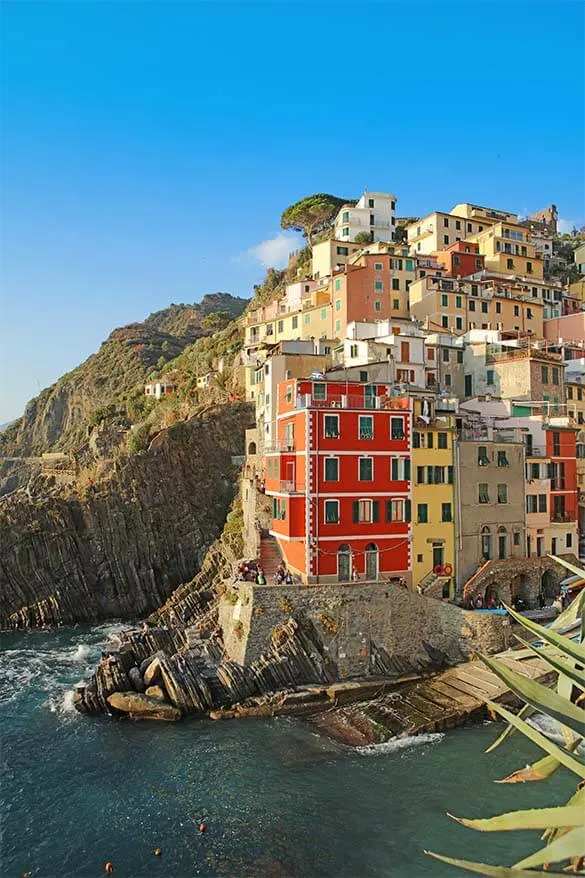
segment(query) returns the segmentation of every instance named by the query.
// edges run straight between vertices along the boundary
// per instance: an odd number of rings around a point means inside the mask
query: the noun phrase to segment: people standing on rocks
[[[266,580],[264,574],[263,568],[259,565],[257,569],[256,582],[256,583],[260,585],[264,585],[266,584]]]
[[[284,580],[285,584],[290,585],[294,584],[293,583],[293,578],[291,572],[287,569]]]
[[[284,582],[286,573],[284,566],[280,563],[276,571],[275,578],[276,584],[280,585]]]

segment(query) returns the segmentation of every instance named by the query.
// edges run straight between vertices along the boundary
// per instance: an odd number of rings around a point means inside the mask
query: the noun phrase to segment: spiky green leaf
[[[425,851],[426,854],[436,859],[449,865],[491,878],[533,878],[538,875],[542,878],[542,872],[531,870],[521,870],[514,868],[481,863],[455,858],[448,857],[429,851]],[[548,872],[547,875],[553,875],[562,876],[563,872]]]
[[[585,761],[580,757],[570,753],[553,742],[535,728],[509,711],[501,705],[493,702],[487,702],[491,708],[515,727],[534,743],[547,753],[557,759],[560,763],[582,779],[585,779]]]
[[[564,827],[574,827],[583,824],[583,811],[581,807],[564,805],[560,807],[522,810],[509,812],[489,818],[481,818],[475,819],[459,818],[449,814],[455,820],[463,825],[481,832],[523,830],[533,830]]]
[[[576,857],[585,856],[585,821],[582,816],[581,825],[562,835],[544,847],[518,862],[515,867],[520,869],[543,865],[547,863],[558,863]]]
[[[576,667],[574,661],[567,657],[566,660],[559,658],[560,653],[549,648],[536,647],[519,637],[517,639],[523,644],[532,652],[561,674],[569,678],[576,685],[585,691],[585,672]]]
[[[488,753],[494,750],[499,746],[511,735],[516,731],[511,725],[507,725],[503,732],[498,737],[495,742],[488,747],[485,752]],[[518,714],[521,718],[526,719],[535,712],[531,705],[525,704],[519,712]]]
[[[585,647],[558,633],[551,628],[547,628],[517,613],[512,609],[506,606],[507,612],[520,624],[528,630],[535,634],[542,640],[550,644],[566,654],[569,655],[581,664],[585,664]]]
[[[511,690],[538,711],[542,711],[562,724],[567,726],[583,738],[585,735],[585,711],[559,695],[554,691],[531,679],[518,674],[507,665],[500,661],[482,655],[482,661],[499,677],[508,685]]]

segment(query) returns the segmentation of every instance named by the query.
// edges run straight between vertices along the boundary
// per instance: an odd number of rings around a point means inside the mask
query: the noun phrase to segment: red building
[[[277,440],[273,448],[267,450],[265,464],[265,488],[273,503],[272,535],[276,537],[287,566],[307,583],[349,581],[357,573],[362,581],[396,577],[408,581],[410,576],[411,490],[410,481],[411,414],[410,400],[391,396],[388,385],[339,381],[291,379],[281,382],[278,389]]]
[[[464,241],[457,241],[443,251],[438,251],[433,254],[436,261],[442,264],[446,271],[446,276],[457,277],[466,277],[484,269],[484,256],[479,253],[479,248],[478,244]]]
[[[545,426],[546,444],[546,453],[551,462],[551,484],[550,519],[552,525],[558,525],[559,536],[553,536],[551,550],[553,554],[573,549],[577,553],[578,491],[576,464],[576,438],[577,432],[574,427],[559,428],[552,424]]]

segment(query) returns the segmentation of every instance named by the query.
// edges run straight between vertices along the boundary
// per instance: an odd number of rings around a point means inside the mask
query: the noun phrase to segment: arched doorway
[[[515,599],[520,599],[526,606],[530,606],[533,598],[530,577],[526,574],[520,574],[515,577],[511,584],[511,592],[512,602],[514,603]]]
[[[486,560],[490,560],[492,556],[491,543],[491,532],[489,527],[483,526],[481,532],[481,554]]]
[[[255,442],[251,441],[248,446],[248,455],[255,455],[257,452],[257,447]]]
[[[346,581],[350,581],[351,575],[351,550],[349,544],[341,544],[337,551],[337,569],[338,581],[342,582]]]
[[[550,605],[559,592],[560,590],[558,583],[553,575],[549,570],[542,573],[540,589],[541,587],[541,592],[544,597],[546,605]]]
[[[484,607],[490,609],[494,609],[499,605],[500,601],[500,597],[499,592],[497,586],[493,584],[489,584],[485,589],[484,598]]]
[[[379,569],[379,554],[377,544],[371,543],[366,546],[365,555],[365,579],[369,581],[373,581],[378,579]]]
[[[501,526],[498,529],[498,557],[501,561],[507,557],[507,532],[505,527]]]

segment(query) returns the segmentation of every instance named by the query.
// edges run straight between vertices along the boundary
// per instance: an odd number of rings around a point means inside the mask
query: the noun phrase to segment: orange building
[[[411,488],[410,473],[411,419],[410,400],[391,396],[387,385],[337,381],[292,379],[280,382],[278,394],[277,440],[265,455],[265,489],[273,504],[272,535],[276,538],[288,567],[307,583],[349,581],[357,575],[361,580],[402,579],[408,584],[410,578]]]
[[[481,271],[484,269],[484,256],[479,253],[479,244],[465,241],[457,241],[445,249],[435,252],[433,255],[437,262],[444,266],[446,275],[453,277],[466,277]]]

